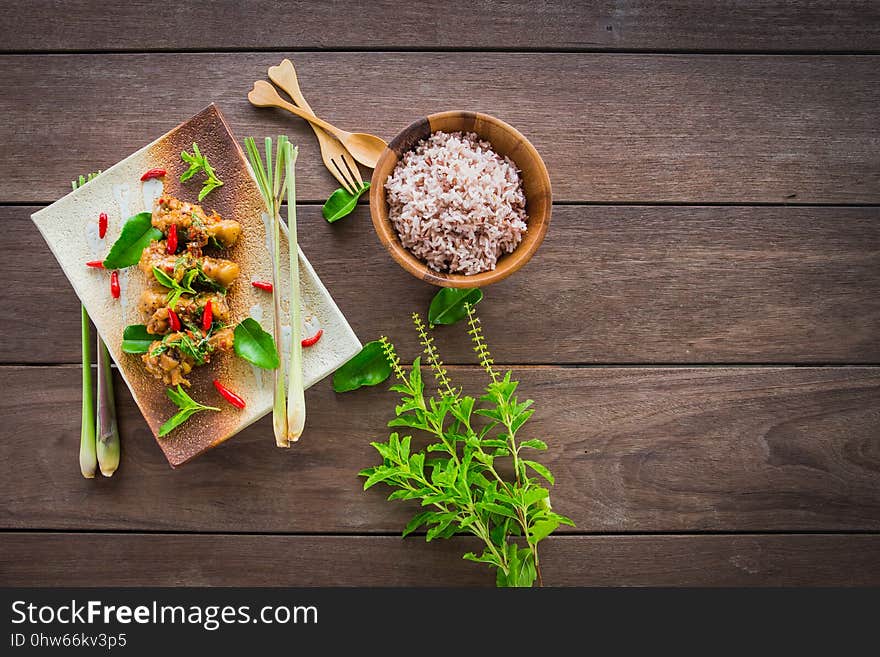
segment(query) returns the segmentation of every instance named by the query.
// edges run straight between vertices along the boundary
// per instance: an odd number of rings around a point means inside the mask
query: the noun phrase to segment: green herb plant
[[[389,426],[416,429],[428,435],[431,441],[423,451],[415,448],[412,437],[392,433],[388,441],[371,443],[383,459],[381,464],[361,471],[365,490],[381,482],[394,489],[388,499],[418,500],[426,510],[416,515],[403,530],[403,537],[424,526],[427,541],[463,533],[475,535],[484,545],[482,553],[467,552],[462,558],[486,564],[495,569],[497,587],[524,587],[542,584],[537,544],[562,524],[573,525],[572,520],[551,510],[548,491],[541,479],[552,485],[555,481],[549,470],[537,461],[526,458],[530,451],[545,451],[548,445],[536,438],[523,440],[519,437],[532,414],[532,399],[520,402],[516,394],[518,384],[507,371],[502,377],[495,367],[472,304],[465,307],[473,348],[489,379],[484,394],[477,399],[455,387],[419,314],[412,317],[437,388],[436,394],[427,396],[421,372],[421,358],[416,358],[409,374],[402,368],[393,344],[384,337],[380,342],[398,383],[390,388],[402,395]]]
[[[359,197],[370,188],[370,182],[364,182],[354,195],[344,188],[340,188],[334,191],[323,205],[322,210],[322,215],[328,223],[333,223],[342,218],[352,213],[356,207]]]
[[[193,415],[198,412],[209,410],[220,411],[217,407],[206,406],[195,401],[185,392],[179,383],[176,389],[172,388],[165,389],[167,396],[181,409],[160,427],[159,436],[164,436],[182,424]]]
[[[201,202],[210,192],[224,184],[216,175],[207,158],[201,154],[198,144],[193,142],[193,155],[186,151],[182,151],[180,157],[185,163],[189,164],[189,168],[180,176],[180,182],[185,182],[192,178],[196,173],[204,172],[206,179],[203,183],[203,186],[198,195],[198,201]]]

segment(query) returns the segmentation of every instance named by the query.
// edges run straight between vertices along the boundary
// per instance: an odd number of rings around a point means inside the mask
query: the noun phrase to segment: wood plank
[[[512,278],[489,288],[479,309],[497,359],[511,363],[707,363],[716,362],[799,363],[821,362],[880,363],[880,299],[875,292],[880,286],[880,208],[581,207],[557,206],[548,236],[532,263]],[[424,313],[435,290],[408,275],[391,260],[374,235],[367,208],[332,226],[323,221],[316,206],[300,208],[301,245],[362,341],[389,334],[409,359],[418,349],[408,316],[416,309]],[[28,218],[34,207],[0,207],[0,220],[8,237],[0,243],[0,278],[8,283],[0,291],[6,340],[0,344],[0,362],[79,362],[80,355],[78,303],[44,242]],[[438,342],[448,363],[473,363],[473,357],[462,330],[452,327],[437,330]],[[45,338],[45,327],[52,325],[52,340]]]
[[[305,95],[319,114],[343,127],[371,132],[390,138],[419,116],[445,109],[475,109],[498,116],[522,130],[548,163],[556,201],[671,202],[880,203],[880,153],[874,141],[880,120],[880,58],[873,56],[767,56],[572,54],[307,52],[293,54]],[[278,110],[253,108],[245,98],[254,81],[289,53],[213,53],[209,54],[11,55],[0,57],[0,141],[3,145],[0,202],[46,202],[66,193],[71,174],[110,166],[215,100],[239,136],[286,133],[302,146],[298,167],[299,199],[322,202],[337,185],[321,163],[315,139],[304,122]],[[37,156],[40,145],[53,146],[51,157]]]
[[[460,559],[461,554],[478,546],[472,539],[457,539],[426,544],[419,536],[404,541],[396,537],[247,535],[101,534],[16,533],[2,535],[3,549],[0,553],[0,586],[182,586],[493,586],[490,570]],[[763,535],[587,536],[551,537],[541,544],[542,571],[546,586],[880,586],[880,535],[817,535]],[[283,564],[260,555],[286,555]]]
[[[351,15],[330,2],[287,2],[283,7],[267,0],[178,5],[136,0],[112,0],[96,5],[86,0],[68,0],[62,13],[51,0],[33,0],[7,9],[0,49],[10,51],[118,50],[271,49],[290,46],[302,49],[373,48],[457,49],[474,48],[530,49],[647,50],[880,50],[880,10],[874,1],[842,0],[836,2],[763,0],[746,4],[663,0],[607,0],[551,1],[508,0],[503,3],[486,0],[454,0],[408,4],[387,0],[373,0],[368,11],[358,13],[357,29],[351,29]],[[179,30],[181,24],[194,29]]]
[[[554,508],[574,518],[579,532],[812,531],[880,530],[880,368],[726,368],[670,369],[517,367],[521,395],[535,398],[537,411],[524,436],[545,438],[552,448],[542,457],[559,482],[552,492]],[[326,381],[307,392],[308,420],[304,437],[293,450],[277,450],[267,417],[227,443],[179,470],[170,470],[126,390],[116,386],[124,453],[120,469],[112,479],[83,480],[78,469],[80,371],[71,367],[0,367],[0,388],[16,392],[0,399],[4,427],[0,450],[5,476],[0,479],[0,529],[111,529],[169,531],[337,533],[399,532],[418,507],[385,499],[388,492],[377,487],[364,493],[356,472],[378,460],[369,442],[385,435],[395,398],[382,387],[337,396]],[[477,368],[450,368],[452,378],[469,391],[484,383],[485,374]]]

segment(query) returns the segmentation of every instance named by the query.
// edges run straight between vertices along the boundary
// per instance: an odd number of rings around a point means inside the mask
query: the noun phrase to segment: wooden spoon
[[[320,127],[310,124],[318,140],[323,161],[326,167],[350,194],[357,195],[363,185],[363,180],[358,169],[358,165],[342,144],[335,138]],[[287,93],[296,105],[314,116],[314,112],[304,97],[299,86],[298,80],[293,63],[288,59],[284,59],[280,65],[273,66],[268,69],[269,79],[279,88]]]
[[[266,81],[255,81],[253,89],[248,93],[248,99],[253,105],[261,107],[276,107],[284,109],[306,120],[330,133],[340,141],[357,161],[371,168],[375,167],[380,156],[387,146],[386,142],[379,137],[365,133],[351,133],[340,129],[282,99],[274,87]]]

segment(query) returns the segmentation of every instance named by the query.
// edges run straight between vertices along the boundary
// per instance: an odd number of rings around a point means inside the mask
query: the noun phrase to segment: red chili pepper
[[[141,177],[141,181],[144,181],[155,178],[164,177],[167,173],[166,169],[158,168],[152,168],[145,172]]]
[[[167,240],[166,247],[166,252],[171,255],[174,255],[176,253],[178,246],[178,241],[177,224],[171,224],[168,230]]]
[[[113,298],[119,298],[121,293],[118,270],[114,270],[111,274],[110,283],[110,287]]]
[[[266,291],[271,292],[273,291],[273,287],[272,283],[263,281],[252,281],[252,286],[258,289]]]
[[[202,330],[205,332],[209,331],[212,325],[213,321],[213,315],[212,304],[209,299],[206,304],[203,312],[202,321]]]
[[[86,262],[86,266],[88,267],[102,269],[104,268],[103,261],[99,260],[95,260],[97,261],[90,261]]]
[[[323,329],[319,329],[314,336],[301,340],[301,347],[309,347],[315,345],[319,341],[323,334]]]
[[[98,224],[99,228],[99,236],[102,240],[106,235],[108,227],[108,218],[107,214],[102,212],[99,216],[99,220]]]
[[[213,384],[219,393],[231,404],[235,407],[241,409],[245,408],[246,404],[242,398],[228,389],[216,379],[214,379]]]
[[[177,314],[169,307],[168,312],[169,325],[172,332],[178,332],[181,327],[181,323],[179,318]]]

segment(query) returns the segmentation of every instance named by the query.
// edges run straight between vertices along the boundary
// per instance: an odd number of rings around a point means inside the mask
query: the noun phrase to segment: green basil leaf
[[[137,264],[141,257],[142,252],[152,241],[162,239],[162,232],[153,227],[151,221],[151,212],[142,212],[128,219],[123,226],[120,236],[112,246],[108,255],[103,262],[104,268],[109,270],[125,268]]]
[[[212,407],[200,404],[194,400],[185,392],[180,384],[175,388],[166,388],[166,394],[180,409],[180,411],[167,420],[160,428],[159,435],[161,437],[166,435],[189,419],[192,415],[200,411],[206,410],[221,411],[216,407]]]
[[[429,322],[434,325],[448,325],[453,324],[467,317],[466,304],[475,305],[483,299],[483,292],[478,288],[442,288],[434,297],[429,307],[428,316]]]
[[[167,420],[160,428],[158,436],[162,437],[166,435],[189,419],[193,415],[201,409],[196,408],[187,408],[180,411]]]
[[[158,338],[148,333],[145,325],[129,325],[124,329],[121,347],[123,352],[133,354],[138,354],[147,353],[151,344]]]
[[[370,187],[370,183],[364,182],[358,191],[356,195],[352,195],[342,187],[334,191],[322,207],[322,215],[330,224],[344,217],[353,212],[357,204],[359,197]]]
[[[234,350],[237,355],[254,365],[263,369],[272,370],[279,368],[280,361],[276,345],[272,335],[263,330],[259,323],[252,318],[248,317],[239,324],[234,330]]]
[[[152,272],[157,282],[164,287],[171,289],[177,289],[179,286],[175,279],[170,276],[154,265],[152,268]]]
[[[333,378],[333,387],[336,392],[345,392],[354,390],[364,386],[374,386],[388,379],[391,373],[391,367],[386,358],[380,341],[373,341],[365,345],[361,351],[336,371]]]
[[[524,464],[532,469],[552,484],[554,483],[554,479],[548,468],[541,464],[530,460],[521,460],[520,463]]]

